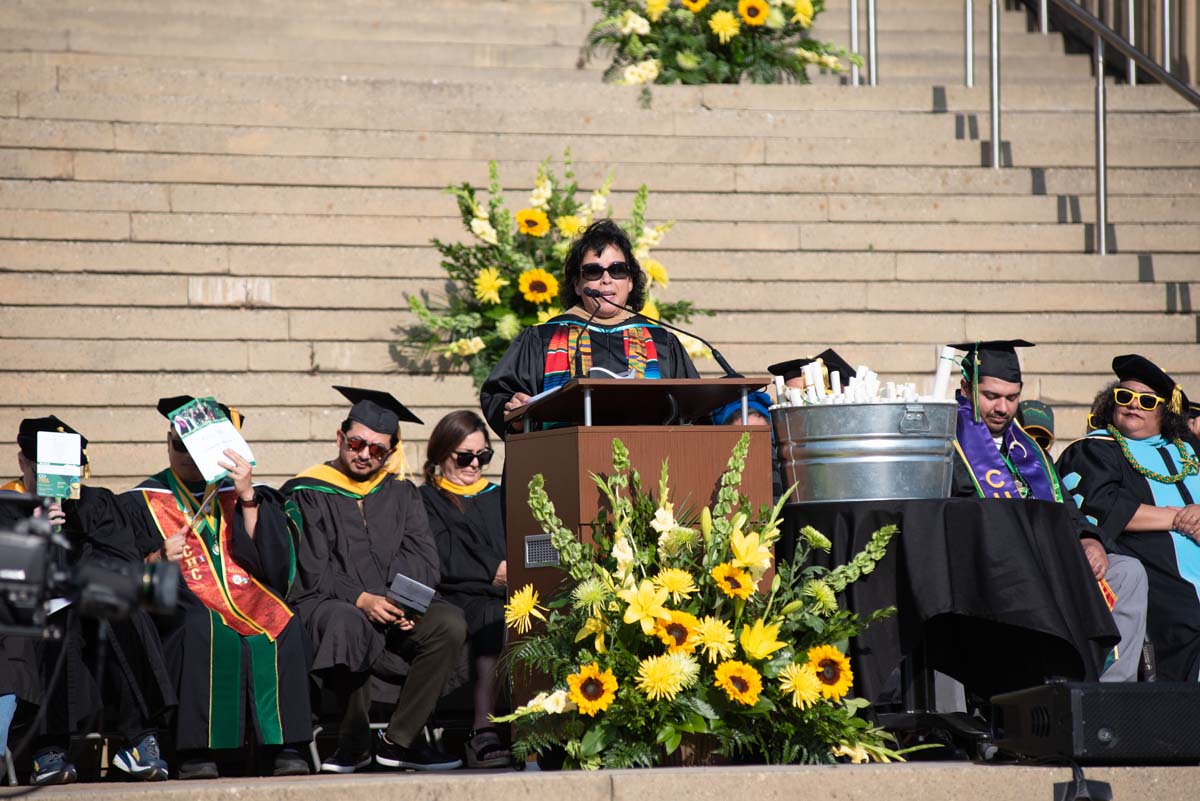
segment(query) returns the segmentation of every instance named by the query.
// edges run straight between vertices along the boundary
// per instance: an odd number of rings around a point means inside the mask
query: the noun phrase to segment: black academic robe
[[[289,598],[303,621],[313,645],[313,672],[323,680],[331,669],[342,668],[355,673],[369,673],[386,649],[388,630],[371,622],[355,605],[360,593],[385,595],[396,572],[436,589],[440,580],[439,558],[421,498],[415,485],[388,473],[368,494],[353,497],[323,481],[303,475],[289,480],[282,489],[302,516],[303,525],[296,581]],[[388,673],[404,674],[408,667],[398,658],[388,663]]]
[[[1196,586],[1181,575],[1172,536],[1168,531],[1144,532],[1126,532],[1125,528],[1141,504],[1156,506],[1148,480],[1135,470],[1125,458],[1118,444],[1109,437],[1088,437],[1070,445],[1059,458],[1058,469],[1064,481],[1064,490],[1074,495],[1083,513],[1095,520],[1109,550],[1139,559],[1145,567],[1148,579],[1147,633],[1154,645],[1159,679],[1167,681],[1196,681],[1200,672],[1200,601]]]
[[[482,386],[481,403],[483,415],[493,430],[502,438],[509,433],[504,421],[504,406],[518,391],[533,396],[543,391],[544,368],[551,338],[562,327],[551,323],[561,319],[580,320],[574,315],[562,315],[544,324],[525,329],[513,341]],[[628,370],[628,361],[625,355],[623,329],[632,323],[646,325],[655,344],[660,376],[664,378],[698,378],[699,374],[679,339],[674,334],[638,314],[612,326],[604,326],[594,321],[590,326],[592,365],[618,373]]]
[[[290,618],[273,641],[267,634],[242,635],[229,626],[181,580],[176,613],[158,620],[164,647],[179,698],[175,745],[180,749],[208,749],[241,748],[252,730],[257,741],[271,746],[311,741],[312,726],[308,676],[309,650],[300,618],[285,609]],[[294,539],[280,494],[267,486],[255,485],[260,504],[254,537],[249,536],[239,507],[226,522],[222,514],[217,523],[223,528],[228,523],[230,560],[282,603],[294,573]],[[165,538],[174,534],[174,530],[163,530],[148,502],[154,495],[171,497],[166,470],[122,494],[121,503],[133,524],[137,552],[142,558],[161,549]],[[190,486],[189,492],[202,498],[204,486]],[[221,495],[234,492],[228,483],[221,488]]]
[[[481,493],[470,496],[451,496],[426,483],[420,490],[440,559],[441,577],[437,590],[446,600],[462,609],[467,623],[469,639],[474,655],[496,655],[502,651],[504,642],[504,612],[506,588],[492,583],[500,564],[506,557],[505,527],[501,507],[502,491],[497,484],[489,484]]]

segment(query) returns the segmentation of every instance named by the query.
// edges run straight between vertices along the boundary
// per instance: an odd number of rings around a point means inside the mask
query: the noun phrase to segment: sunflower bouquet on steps
[[[735,762],[823,763],[846,755],[855,761],[899,759],[887,735],[858,714],[868,703],[848,697],[854,679],[844,643],[870,622],[892,610],[882,610],[862,619],[838,606],[837,593],[875,568],[896,528],[882,528],[850,563],[831,569],[804,565],[812,548],[828,549],[831,543],[817,531],[805,528],[793,563],[775,564],[771,548],[778,538],[781,504],[760,509],[756,525],[739,490],[750,439],[744,435],[732,452],[714,506],[688,515],[670,499],[668,465],[664,462],[655,493],[644,486],[621,441],[613,439],[613,470],[607,478],[592,476],[607,504],[593,528],[594,545],[583,544],[560,521],[538,475],[530,483],[529,507],[559,553],[566,576],[563,592],[544,603],[530,585],[512,593],[505,620],[519,638],[510,647],[509,668],[539,676],[551,686],[498,721],[516,723],[515,755],[564,751],[568,765],[585,768],[651,766],[677,760],[681,746]]]
[[[573,239],[594,220],[613,215],[610,198],[613,175],[581,202],[569,151],[564,154],[564,173],[561,179],[551,170],[549,157],[540,163],[528,201],[514,215],[505,204],[496,162],[489,162],[489,182],[486,201],[469,182],[446,188],[455,198],[468,239],[457,243],[432,240],[449,280],[444,302],[431,306],[428,299],[413,294],[407,298],[417,324],[398,331],[403,335],[393,348],[394,358],[404,366],[430,366],[435,358],[447,367],[466,367],[478,388],[519,332],[561,313],[559,295],[565,258]],[[654,288],[666,289],[670,279],[666,268],[650,254],[674,223],[648,224],[646,217],[648,189],[643,183],[633,198],[629,219],[622,224],[649,281],[644,316],[671,322],[686,323],[694,312],[690,301],[662,302],[655,299]],[[707,355],[707,349],[694,340],[685,343],[694,359]]]
[[[824,0],[592,0],[604,17],[592,27],[583,51],[589,59],[598,48],[612,52],[612,60],[604,79],[617,83],[635,85],[658,84],[755,83],[808,83],[807,68],[811,66],[836,72],[844,71],[851,60],[861,66],[861,59],[832,44],[809,37],[814,20],[824,10]]]

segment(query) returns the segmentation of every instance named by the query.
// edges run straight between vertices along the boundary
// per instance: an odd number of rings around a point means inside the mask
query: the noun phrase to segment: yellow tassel
[[[240,431],[242,426],[243,418],[239,410],[234,407],[229,407],[229,417],[236,430]]]
[[[409,478],[409,467],[404,452],[403,441],[400,435],[400,430],[398,426],[396,434],[397,444],[388,460],[382,468],[387,472],[396,475],[401,478]]]
[[[1168,406],[1168,410],[1174,414],[1178,414],[1182,413],[1182,390],[1181,385],[1175,384],[1171,394],[1171,397]]]

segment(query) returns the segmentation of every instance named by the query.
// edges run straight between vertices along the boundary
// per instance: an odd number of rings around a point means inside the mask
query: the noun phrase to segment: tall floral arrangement
[[[558,305],[564,261],[573,239],[593,221],[615,214],[610,202],[613,174],[581,200],[569,152],[565,153],[562,179],[551,169],[548,157],[538,166],[533,189],[524,206],[513,214],[506,205],[496,162],[489,161],[489,182],[486,201],[469,182],[446,188],[456,198],[463,225],[470,234],[468,242],[448,242],[432,239],[449,280],[444,307],[434,307],[418,295],[409,296],[409,304],[417,319],[394,350],[401,361],[439,357],[453,366],[466,366],[478,388],[515,337],[527,327],[544,322],[563,311]],[[643,183],[634,196],[628,219],[622,224],[649,283],[643,315],[669,322],[687,322],[696,311],[690,301],[665,302],[656,294],[669,286],[669,270],[651,254],[674,224],[647,222],[648,188]],[[695,340],[684,340],[692,357],[704,356],[708,351]]]
[[[594,529],[595,547],[584,545],[558,520],[540,475],[531,480],[529,502],[533,513],[558,550],[567,588],[544,605],[529,585],[512,594],[505,618],[521,639],[512,646],[510,664],[548,678],[553,685],[499,721],[518,721],[517,757],[561,749],[571,765],[586,768],[648,766],[665,762],[684,743],[734,759],[773,763],[828,762],[843,754],[859,761],[896,759],[887,735],[857,714],[867,703],[849,697],[853,676],[844,642],[886,609],[864,620],[838,606],[837,593],[875,568],[896,528],[883,527],[851,562],[831,570],[804,564],[811,548],[829,549],[830,541],[807,527],[792,563],[775,564],[771,549],[778,538],[781,504],[760,509],[760,524],[752,524],[747,502],[739,490],[750,438],[743,436],[730,456],[715,505],[687,521],[670,499],[668,468],[664,462],[655,496],[644,488],[622,442],[613,440],[613,473],[593,479],[608,503]]]
[[[829,42],[821,42],[809,36],[814,21],[824,8],[824,0],[592,0],[604,17],[591,28],[584,51],[589,58],[598,48],[612,52],[613,60],[604,79],[625,84],[690,84],[751,82],[756,83],[808,82],[807,69],[810,65],[838,72],[845,70],[845,59],[861,64],[862,60]]]

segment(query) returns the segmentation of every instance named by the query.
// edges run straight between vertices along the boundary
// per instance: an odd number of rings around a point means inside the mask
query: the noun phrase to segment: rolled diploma
[[[945,399],[950,377],[955,349],[951,347],[946,346],[941,348],[936,371],[933,393],[934,398],[939,401]]]

